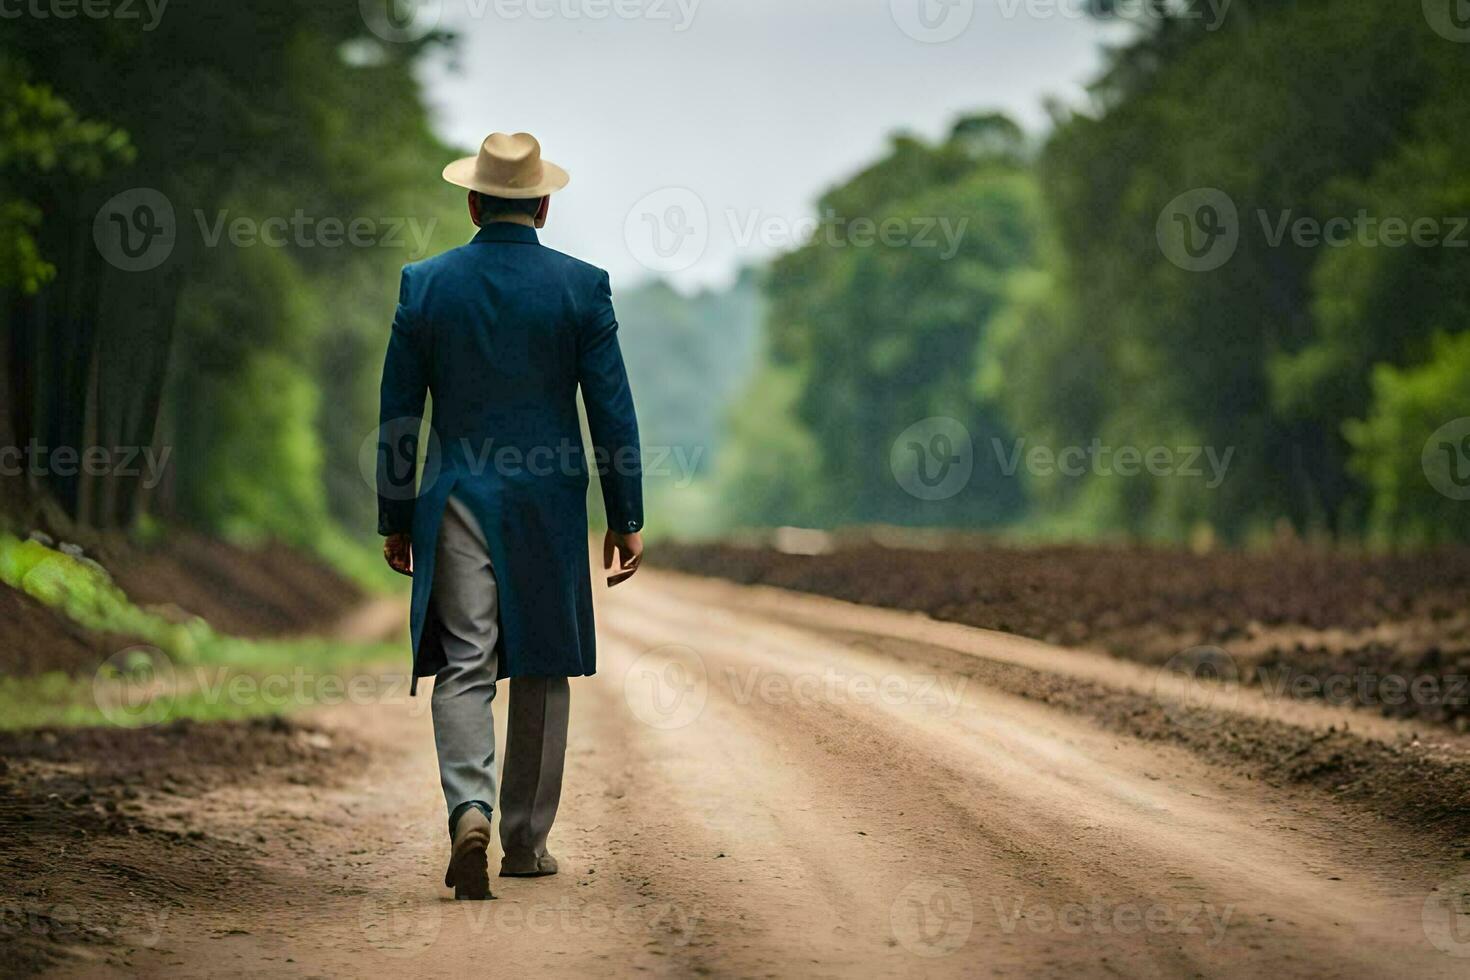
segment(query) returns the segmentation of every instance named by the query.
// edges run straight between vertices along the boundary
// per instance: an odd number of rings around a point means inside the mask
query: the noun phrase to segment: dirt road
[[[440,887],[445,840],[426,699],[324,709],[313,720],[372,753],[366,771],[330,788],[280,783],[214,791],[197,802],[192,819],[211,836],[264,841],[266,892],[161,916],[154,935],[128,955],[128,970],[170,975],[433,976],[512,971],[514,976],[650,975],[777,976],[1465,976],[1470,973],[1470,910],[1452,884],[1468,868],[1457,852],[1315,793],[1273,787],[1211,765],[1182,747],[1120,736],[1075,713],[1010,693],[986,681],[995,665],[1106,680],[1123,690],[1148,681],[1134,666],[898,613],[648,571],[628,587],[601,595],[602,674],[573,684],[574,714],[566,793],[552,843],[563,873],[540,881],[493,879],[497,902],[455,904]],[[102,962],[69,964],[60,976],[96,975]]]

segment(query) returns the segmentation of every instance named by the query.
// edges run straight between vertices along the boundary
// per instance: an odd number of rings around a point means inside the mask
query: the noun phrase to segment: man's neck
[[[508,214],[502,215],[488,216],[482,220],[481,227],[493,223],[511,223],[535,229],[535,218],[529,215],[521,214]]]

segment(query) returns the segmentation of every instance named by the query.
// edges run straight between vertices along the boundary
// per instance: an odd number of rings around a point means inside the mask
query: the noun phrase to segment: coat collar
[[[539,240],[535,228],[510,222],[492,222],[482,226],[473,239],[473,243],[508,242],[538,244]]]

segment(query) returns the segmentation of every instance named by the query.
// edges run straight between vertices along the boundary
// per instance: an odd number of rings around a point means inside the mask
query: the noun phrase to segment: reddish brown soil
[[[0,875],[8,884],[0,906],[0,943],[5,949],[7,975],[27,975],[58,959],[64,949],[123,947],[165,924],[171,910],[231,897],[232,901],[268,887],[268,879],[252,868],[259,841],[221,839],[198,829],[188,817],[170,813],[220,785],[267,781],[327,784],[360,768],[361,752],[335,744],[316,730],[276,718],[243,723],[196,724],[184,721],[148,731],[110,728],[0,734]]]
[[[87,631],[68,618],[27,595],[0,584],[0,623],[4,624],[0,634],[0,674],[21,676],[58,670],[71,673],[89,671],[112,653],[128,645],[130,641],[125,638]]]
[[[820,594],[853,602],[925,612],[933,617],[1067,645],[1099,647],[1124,657],[1158,664],[1197,644],[1217,644],[1235,656],[1247,678],[1287,680],[1348,676],[1360,708],[1470,728],[1470,550],[1406,556],[1368,556],[1313,552],[1196,554],[1139,548],[961,548],[939,551],[857,545],[819,556],[789,555],[769,549],[731,546],[660,544],[649,559],[670,569]],[[1379,680],[1389,674],[1434,680],[1436,695],[1403,699],[1379,694]],[[1358,695],[1360,678],[1369,690]]]
[[[117,540],[88,542],[86,554],[102,563],[133,601],[173,619],[199,615],[222,633],[244,636],[272,636],[309,633],[326,629],[363,603],[362,590],[314,558],[276,543],[254,551],[181,531],[156,547],[142,549]],[[130,638],[92,633],[24,594],[0,584],[0,675],[22,676],[57,670],[72,673],[88,673],[110,654],[137,641]]]
[[[266,636],[306,632],[324,628],[362,602],[361,590],[316,559],[276,542],[257,549],[245,549],[194,533],[174,532],[156,548],[103,557],[102,562],[133,600],[142,605],[168,605],[203,618],[221,632],[245,636]]]

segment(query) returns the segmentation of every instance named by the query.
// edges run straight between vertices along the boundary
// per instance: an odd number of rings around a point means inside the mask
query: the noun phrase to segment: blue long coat
[[[486,536],[500,593],[499,676],[578,676],[596,673],[596,653],[587,536],[586,491],[590,477],[575,398],[581,389],[610,528],[631,533],[643,527],[640,451],[636,417],[619,344],[607,273],[540,244],[534,229],[501,221],[485,225],[468,245],[405,267],[382,379],[377,475],[380,534],[412,533],[414,567],[411,615],[414,679],[435,674],[445,665],[429,604],[440,520],[451,493],[471,508]],[[418,436],[427,392],[432,394],[432,423],[421,455]]]

